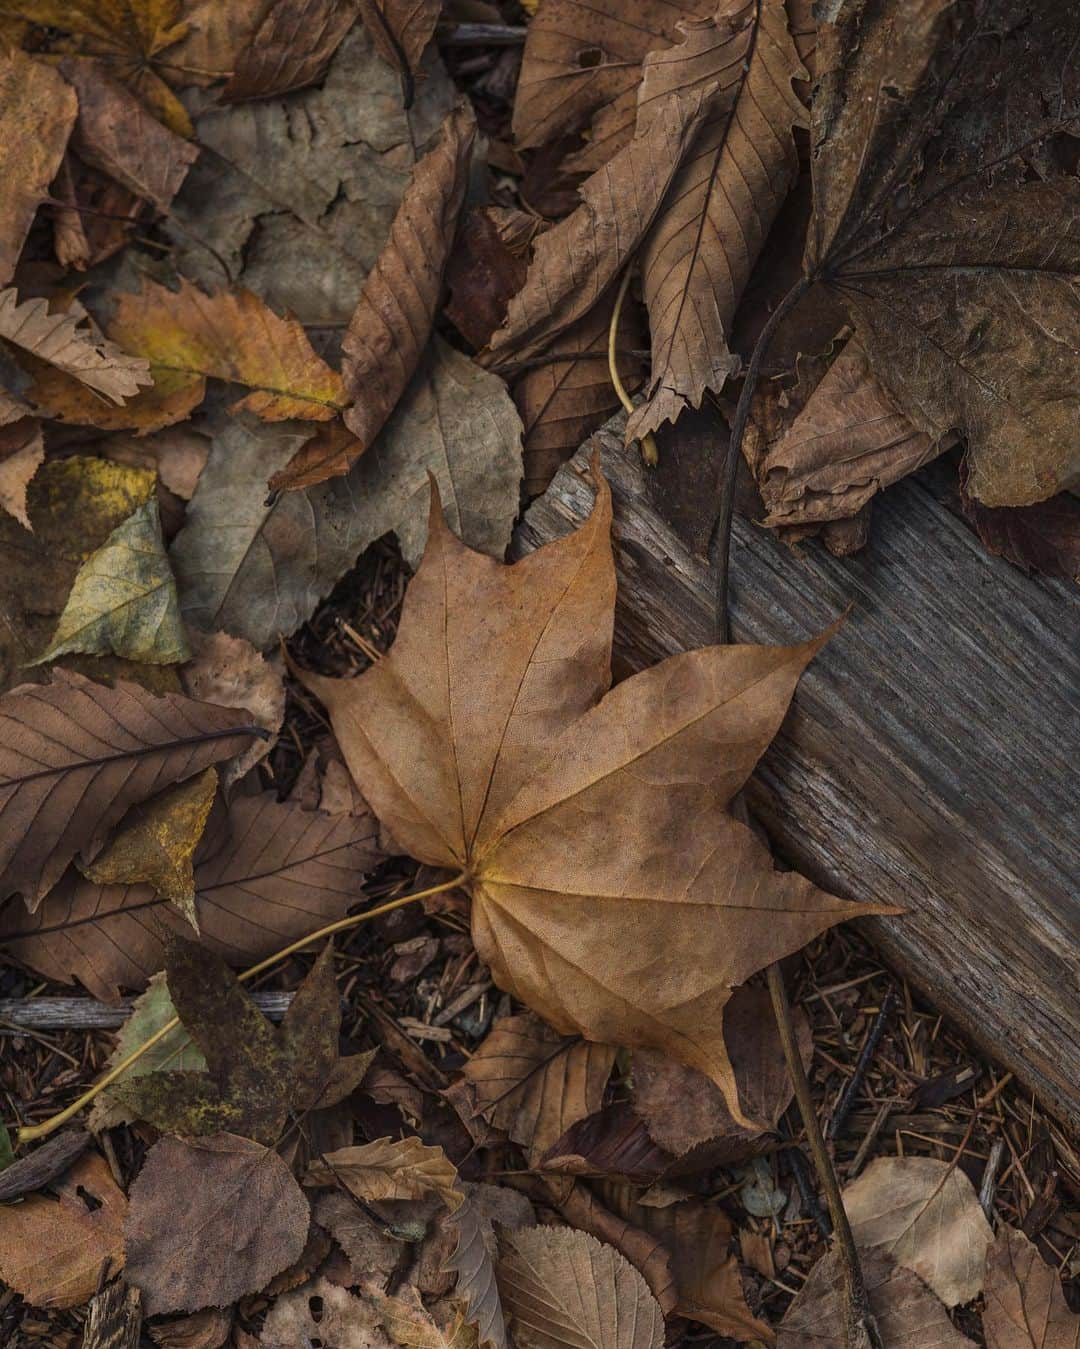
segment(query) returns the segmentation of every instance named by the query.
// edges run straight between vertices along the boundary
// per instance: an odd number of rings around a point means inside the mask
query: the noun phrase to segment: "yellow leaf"
[[[36,474],[29,488],[29,511],[35,533],[46,549],[72,561],[82,562],[105,542],[113,531],[154,494],[155,476],[152,471],[87,456],[73,456],[69,459],[50,461]]]

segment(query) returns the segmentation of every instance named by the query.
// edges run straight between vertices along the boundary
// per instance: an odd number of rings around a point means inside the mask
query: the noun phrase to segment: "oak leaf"
[[[331,816],[277,801],[274,791],[251,797],[238,796],[209,824],[196,858],[196,903],[201,939],[206,947],[237,964],[249,964],[339,917],[360,897],[360,879],[378,857],[370,814]],[[99,887],[71,868],[32,917],[11,907],[0,915],[0,938],[22,961],[51,979],[69,983],[77,977],[93,995],[115,1003],[122,987],[141,989],[164,962],[164,942],[169,933],[183,933],[187,922],[148,885]]]
[[[346,473],[359,456],[370,448],[414,374],[431,331],[442,288],[443,270],[454,240],[465,191],[477,125],[469,104],[461,104],[445,119],[441,142],[417,163],[394,220],[387,243],[366,280],[342,343],[344,383],[353,401],[343,420],[355,438],[324,445],[317,440],[300,449],[288,465],[270,478],[270,490],[296,490]]]
[[[1037,1248],[1021,1231],[1004,1225],[987,1253],[987,1273],[982,1323],[988,1349],[1074,1349],[1080,1342],[1080,1316],[1071,1310],[1065,1298],[1057,1271],[1044,1261]]]
[[[615,1249],[582,1232],[567,1229],[540,1227],[520,1230],[509,1237],[498,1267],[499,1290],[515,1328],[515,1342],[527,1349],[560,1349],[587,1344],[598,1349],[660,1349],[664,1338],[663,1313],[636,1270]]]
[[[305,1185],[316,1186],[341,1184],[364,1202],[423,1198],[430,1194],[437,1195],[453,1213],[463,1202],[456,1169],[439,1146],[426,1146],[416,1137],[394,1140],[388,1137],[367,1144],[342,1148],[313,1162],[304,1179]]]
[[[39,203],[48,195],[51,183],[60,167],[77,112],[77,96],[56,70],[17,51],[0,53],[0,166],[5,186],[0,215],[0,285],[10,280]]]
[[[32,913],[76,855],[88,863],[100,852],[111,829],[129,809],[171,783],[181,781],[238,752],[252,731],[246,715],[173,694],[157,698],[135,684],[121,683],[110,689],[75,674],[57,671],[48,686],[24,686],[0,697],[0,820],[4,821],[0,849],[0,893],[21,893]]]
[[[274,1151],[248,1139],[221,1133],[189,1142],[166,1136],[152,1147],[130,1190],[125,1236],[128,1281],[141,1291],[144,1310],[149,1315],[227,1305],[244,1295],[261,1290],[268,1280],[300,1258],[311,1222],[307,1201],[285,1163]]]
[[[116,1273],[124,1264],[122,1231],[127,1204],[105,1161],[97,1152],[79,1157],[63,1179],[54,1183],[56,1198],[41,1194],[30,1195],[17,1205],[0,1208],[0,1277],[33,1306],[61,1309],[80,1305],[89,1299],[98,1288],[103,1266]]]
[[[250,37],[231,61],[232,73],[220,96],[225,103],[289,93],[316,82],[358,16],[353,0],[304,0],[300,5],[294,0],[272,0]]]
[[[302,678],[326,706],[353,778],[396,845],[427,864],[463,873],[472,902],[473,941],[498,985],[529,1005],[558,1031],[605,1043],[657,1047],[713,1077],[742,1121],[721,1020],[733,986],[835,923],[868,910],[823,893],[794,873],[775,873],[761,844],[725,810],[776,732],[800,674],[824,639],[789,647],[713,647],[676,656],[604,693],[609,683],[614,579],[610,538],[610,492],[601,481],[593,514],[581,529],[508,568],[470,551],[451,534],[434,497],[427,550],[405,599],[397,640],[389,656],[357,679]]]
[[[27,489],[30,480],[44,461],[44,440],[40,422],[32,417],[22,417],[0,427],[0,509],[6,511],[28,530],[32,527],[27,511]]]

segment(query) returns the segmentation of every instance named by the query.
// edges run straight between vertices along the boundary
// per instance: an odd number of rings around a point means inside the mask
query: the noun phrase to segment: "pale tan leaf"
[[[342,1184],[359,1198],[367,1202],[386,1200],[419,1199],[431,1194],[437,1195],[454,1212],[463,1201],[456,1170],[440,1147],[425,1145],[416,1137],[395,1140],[388,1137],[364,1145],[348,1147],[326,1154],[312,1163],[304,1179],[306,1185],[319,1186]]]
[[[363,19],[382,58],[389,65],[407,78],[419,72],[422,55],[433,34],[442,9],[442,0],[358,0]]]
[[[982,1321],[988,1349],[1076,1349],[1080,1344],[1080,1316],[1071,1310],[1065,1298],[1057,1271],[1045,1262],[1034,1244],[1020,1231],[1004,1225],[987,1253],[987,1273]]]
[[[410,1284],[404,1285],[396,1296],[388,1296],[373,1282],[364,1289],[364,1297],[376,1311],[391,1339],[403,1349],[476,1349],[478,1333],[468,1325],[460,1310],[441,1325],[423,1304],[415,1287]]]
[[[338,1191],[320,1193],[313,1202],[314,1219],[334,1237],[348,1262],[350,1274],[348,1282],[353,1285],[366,1277],[390,1275],[401,1263],[409,1248],[401,1241],[391,1236],[357,1204],[351,1195]]]
[[[616,1054],[615,1047],[565,1039],[530,1012],[498,1020],[464,1067],[464,1078],[473,1092],[477,1112],[525,1149],[531,1167],[576,1122],[599,1109]]]
[[[8,512],[27,529],[32,528],[27,512],[27,489],[29,482],[44,460],[44,441],[40,422],[30,417],[20,417],[6,425],[0,425],[0,508]]]
[[[116,1185],[104,1159],[95,1152],[80,1157],[62,1178],[53,1182],[56,1197],[40,1193],[27,1196],[19,1204],[0,1207],[0,1277],[33,1306],[59,1309],[77,1306],[89,1299],[97,1289],[103,1266],[115,1275],[124,1265],[123,1226],[128,1201]]]
[[[948,1307],[973,1299],[982,1288],[987,1251],[994,1238],[970,1180],[962,1170],[948,1163],[927,1157],[878,1157],[842,1194],[857,1244],[876,1251],[917,1274]]]
[[[644,404],[630,414],[626,436],[635,439],[678,417],[685,406],[699,407],[706,390],[718,391],[741,363],[728,344],[736,309],[772,224],[799,171],[792,128],[809,123],[792,81],[807,78],[788,28],[784,0],[726,0],[712,17],[683,25],[683,41],[647,56],[638,104],[638,134],[647,130],[672,93],[714,86],[706,118],[670,188],[665,208],[650,232],[642,252],[643,286],[652,335],[652,367]]]
[[[452,245],[464,197],[476,126],[470,104],[461,104],[446,118],[440,143],[417,164],[382,253],[368,277],[342,343],[345,385],[354,401],[344,418],[356,441],[303,447],[285,469],[270,477],[271,490],[297,490],[346,473],[358,457],[370,447],[397,404],[416,369],[430,334],[441,292],[443,271]]]
[[[10,280],[38,205],[49,192],[50,185],[60,166],[77,113],[77,96],[56,70],[17,51],[0,53],[0,169],[4,184],[3,201],[0,207],[0,285]]]
[[[250,37],[237,53],[232,63],[232,75],[221,93],[222,102],[234,102],[288,93],[314,83],[320,76],[357,16],[356,0],[291,0],[272,0]]]
[[[73,378],[117,404],[135,394],[140,386],[152,383],[147,360],[128,354],[109,340],[95,338],[93,333],[79,326],[81,315],[64,313],[50,314],[45,300],[33,297],[19,304],[15,288],[0,291],[0,337]]]
[[[220,632],[207,634],[193,629],[189,635],[193,656],[180,672],[184,689],[190,696],[220,705],[247,709],[256,721],[269,734],[266,740],[256,739],[235,759],[224,764],[218,769],[226,786],[239,778],[269,753],[281,728],[285,711],[285,690],[281,674],[246,640]]]
[[[358,1297],[323,1278],[318,1278],[278,1297],[268,1313],[259,1341],[261,1349],[299,1349],[303,1346],[321,1345],[328,1349],[393,1349],[394,1343],[380,1323],[378,1312],[367,1299]]]
[[[660,1349],[664,1336],[663,1314],[638,1272],[613,1248],[584,1233],[554,1228],[531,1228],[511,1235],[498,1270],[500,1293],[514,1324],[516,1342],[525,1349]]]

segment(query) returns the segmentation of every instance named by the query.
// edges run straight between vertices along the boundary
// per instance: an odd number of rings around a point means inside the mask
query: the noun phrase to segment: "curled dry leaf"
[[[593,514],[581,529],[508,568],[470,551],[451,534],[434,499],[427,551],[407,595],[392,653],[355,680],[303,675],[305,685],[323,701],[357,786],[400,847],[425,864],[465,873],[475,945],[498,985],[530,1006],[557,1030],[604,1043],[657,1047],[706,1073],[724,1090],[734,1117],[741,1118],[721,1021],[732,989],[761,967],[862,908],[823,893],[794,873],[776,873],[756,837],[724,809],[778,729],[800,673],[824,639],[789,647],[713,647],[674,657],[604,693],[609,681],[614,579],[610,539],[610,494],[602,481]]]
[[[298,1259],[305,1245],[310,1218],[307,1202],[284,1161],[274,1151],[248,1139],[224,1133],[190,1142],[165,1137],[153,1146],[130,1190],[125,1236],[128,1281],[140,1290],[147,1315],[227,1305],[246,1294],[261,1290],[270,1279]]]
[[[1071,1310],[1065,1298],[1057,1271],[1044,1261],[1037,1248],[1021,1231],[1004,1225],[987,1253],[987,1272],[982,1323],[988,1349],[1074,1349],[1080,1342],[1080,1316]]]
[[[194,629],[189,635],[193,656],[180,672],[184,690],[191,696],[220,705],[245,708],[268,733],[268,740],[255,740],[237,758],[222,765],[219,769],[226,787],[238,779],[270,752],[283,721],[285,710],[285,690],[281,675],[248,641],[220,632],[207,634]]]
[[[28,530],[32,527],[27,511],[27,488],[30,480],[44,461],[44,441],[40,421],[30,417],[20,417],[8,424],[0,426],[0,509],[6,511]]]
[[[476,349],[484,347],[504,319],[509,301],[524,283],[528,265],[521,252],[514,251],[504,239],[497,223],[497,208],[472,208],[466,215],[446,267],[447,298],[443,313]]]
[[[358,15],[353,0],[304,0],[299,4],[294,0],[273,0],[262,16],[250,38],[237,53],[231,64],[232,73],[220,96],[223,103],[286,94],[316,82]]]
[[[595,305],[626,264],[651,225],[675,175],[706,116],[707,106],[701,90],[665,98],[648,127],[581,186],[581,205],[565,220],[538,238],[525,284],[510,302],[506,322],[493,336],[485,359],[498,368],[512,367],[537,356],[561,333],[585,315]]]
[[[317,439],[300,449],[287,466],[270,478],[270,490],[296,490],[346,473],[358,457],[369,449],[404,392],[417,367],[431,331],[441,293],[443,272],[455,235],[465,191],[476,128],[470,104],[460,104],[445,120],[441,142],[416,165],[412,180],[403,197],[386,244],[365,283],[342,344],[345,386],[354,401],[343,420],[356,439],[341,438],[328,443]]]
[[[509,1237],[498,1267],[499,1288],[505,1308],[513,1319],[516,1342],[526,1349],[560,1349],[587,1344],[598,1349],[660,1349],[664,1338],[664,1316],[640,1275],[619,1252],[583,1232],[539,1227],[521,1230]]]
[[[440,1147],[424,1145],[416,1136],[395,1140],[388,1137],[364,1145],[348,1147],[326,1154],[311,1165],[303,1181],[309,1186],[332,1186],[340,1183],[364,1202],[423,1198],[430,1194],[438,1195],[453,1213],[463,1202],[456,1169]]]
[[[3,171],[4,191],[0,214],[0,285],[10,280],[39,203],[48,195],[50,185],[59,169],[77,113],[77,96],[55,69],[18,51],[0,53],[0,167]]]
[[[321,1277],[278,1297],[267,1315],[259,1342],[261,1349],[305,1349],[309,1346],[321,1346],[325,1349],[393,1349],[394,1342],[383,1328],[377,1311],[367,1299],[356,1296]]]
[[[251,797],[237,796],[210,823],[196,857],[196,905],[202,944],[235,964],[249,964],[339,917],[361,897],[361,878],[378,857],[374,823],[368,814],[329,815],[278,802],[273,791]],[[164,962],[164,940],[170,932],[183,933],[188,925],[150,886],[98,886],[70,870],[32,917],[10,907],[0,915],[0,938],[21,960],[49,978],[68,983],[77,977],[91,993],[107,1001],[116,1001],[121,987],[141,989]]]
[[[97,1152],[80,1157],[63,1178],[54,1182],[55,1197],[35,1193],[20,1203],[0,1209],[0,1277],[33,1306],[62,1309],[86,1303],[97,1289],[103,1268],[115,1273],[124,1265],[123,1226],[128,1201],[113,1181],[109,1167]]]
[[[140,386],[153,383],[147,361],[140,356],[127,354],[111,341],[96,338],[93,332],[79,326],[83,312],[50,314],[45,300],[33,297],[19,304],[15,288],[9,288],[0,292],[0,337],[117,404],[134,395]]]
[[[616,1055],[615,1046],[593,1044],[560,1036],[535,1015],[528,1013],[498,1020],[464,1067],[464,1081],[470,1086],[476,1112],[525,1149],[530,1166],[535,1166],[540,1158],[574,1123],[599,1110]]]
[[[87,863],[99,853],[110,830],[129,808],[167,785],[185,779],[240,751],[252,731],[246,715],[174,694],[156,697],[134,684],[121,683],[110,689],[71,673],[56,671],[49,686],[24,686],[0,697],[0,818],[3,822],[3,842],[0,846],[0,893],[22,893],[32,913],[77,853]]]
[[[50,662],[65,654],[115,655],[128,660],[157,664],[173,664],[188,659],[190,650],[181,618],[175,580],[166,554],[157,499],[152,496],[110,534],[106,542],[88,557],[79,570],[49,646],[35,663]]]
[[[972,1185],[963,1171],[951,1164],[928,1157],[878,1157],[842,1194],[857,1245],[868,1250],[877,1250],[896,1263],[915,1272],[948,1307],[972,1300],[982,1288],[987,1251],[994,1237]]]
[[[233,1307],[215,1308],[210,1307],[183,1317],[150,1325],[150,1338],[161,1349],[221,1349],[227,1342],[233,1323]]]

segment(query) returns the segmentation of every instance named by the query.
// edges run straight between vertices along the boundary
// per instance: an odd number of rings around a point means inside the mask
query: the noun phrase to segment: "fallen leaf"
[[[952,1325],[945,1307],[919,1277],[879,1255],[863,1253],[861,1263],[870,1303],[883,1344],[890,1349],[958,1349],[975,1344]],[[828,1252],[817,1261],[777,1330],[777,1349],[844,1349],[845,1304],[842,1271],[835,1251]]]
[[[150,372],[152,387],[143,388],[121,405],[105,402],[97,394],[63,372],[44,364],[36,364],[33,370],[34,381],[28,391],[28,397],[42,413],[59,422],[88,426],[107,431],[130,430],[142,435],[168,427],[188,417],[204,396],[204,383],[185,374],[158,368]]]
[[[143,203],[118,182],[80,160],[69,150],[53,183],[52,194],[58,204],[53,206],[53,245],[56,258],[62,267],[85,270],[110,258],[131,239]]]
[[[406,1283],[395,1296],[387,1296],[376,1284],[365,1286],[364,1296],[377,1313],[388,1335],[402,1349],[476,1349],[477,1333],[467,1323],[461,1310],[441,1325],[423,1304],[415,1286]]]
[[[714,1078],[741,1122],[733,1074],[723,1038],[723,1009],[735,985],[841,919],[867,910],[822,893],[795,873],[776,873],[756,837],[724,809],[780,725],[797,679],[824,639],[789,647],[714,647],[676,656],[621,683],[607,697],[614,583],[610,538],[610,496],[602,481],[592,516],[581,529],[507,569],[468,550],[450,533],[434,498],[427,551],[405,599],[395,647],[376,665],[354,680],[303,675],[304,683],[327,707],[339,743],[358,787],[399,847],[426,864],[464,873],[472,902],[473,943],[499,986],[531,1007],[557,1030],[605,1043],[660,1048]],[[613,830],[612,818],[633,823]]]
[[[219,768],[224,784],[229,786],[269,753],[283,722],[285,710],[285,691],[282,677],[264,657],[248,642],[221,632],[206,634],[194,629],[189,635],[193,656],[180,672],[183,686],[189,696],[220,705],[246,709],[269,734],[267,741],[255,740],[239,755]]]
[[[128,354],[110,340],[97,340],[92,332],[79,326],[83,311],[50,314],[45,299],[31,298],[19,303],[15,287],[0,291],[0,337],[118,404],[136,393],[139,387],[152,382],[146,359]]]
[[[382,59],[407,80],[406,89],[411,93],[412,88],[411,75],[419,73],[423,54],[434,32],[442,10],[441,0],[372,0],[359,0],[360,12]]]
[[[876,1250],[918,1275],[949,1308],[973,1299],[982,1289],[987,1251],[994,1238],[971,1182],[960,1168],[930,1157],[877,1157],[856,1180],[844,1188],[843,1198],[856,1242],[861,1248]]]
[[[476,1112],[524,1148],[530,1167],[560,1138],[572,1124],[599,1109],[616,1054],[615,1047],[571,1040],[559,1035],[535,1015],[526,1013],[498,1020],[463,1068],[464,1080],[471,1087]]]
[[[34,1151],[16,1160],[11,1153],[10,1141],[7,1142],[8,1157],[0,1178],[0,1204],[7,1204],[49,1184],[69,1170],[74,1162],[92,1142],[91,1134],[82,1129],[70,1128],[56,1134]]]
[[[571,1126],[538,1160],[539,1167],[545,1171],[580,1177],[615,1178],[649,1186],[669,1170],[675,1159],[653,1141],[641,1119],[625,1101],[618,1101],[602,1108]]]
[[[314,1219],[334,1237],[348,1262],[350,1273],[348,1284],[356,1284],[366,1277],[390,1275],[400,1264],[408,1249],[405,1243],[388,1234],[380,1225],[357,1205],[351,1196],[339,1191],[320,1193],[313,1202]]]
[[[0,851],[0,891],[5,896],[19,892],[32,913],[77,854],[87,863],[99,853],[110,830],[129,809],[167,785],[185,779],[238,752],[251,732],[244,714],[172,694],[155,697],[133,683],[107,688],[69,672],[55,671],[50,685],[21,687],[0,697],[0,817],[5,822]]]
[[[268,1280],[299,1258],[305,1244],[310,1218],[307,1202],[284,1161],[273,1151],[247,1139],[224,1133],[188,1142],[166,1136],[152,1147],[130,1190],[125,1236],[128,1282],[141,1290],[144,1310],[148,1315],[226,1305],[247,1294],[261,1289]]]
[[[173,903],[197,931],[193,858],[205,830],[217,791],[218,779],[215,768],[207,768],[203,773],[172,787],[131,810],[93,863],[79,867],[87,879],[100,886],[150,885],[156,893]]]
[[[1034,26],[1022,4],[989,12],[958,10],[946,0],[924,0],[914,9],[883,6],[870,17],[856,0],[844,0],[820,28],[817,53],[818,86],[811,119],[814,208],[805,261],[808,276],[822,279],[846,304],[878,379],[917,429],[936,442],[953,429],[966,439],[971,493],[989,506],[1034,504],[1077,482],[1080,470],[1075,428],[1080,399],[1074,376],[1080,329],[1072,287],[1080,261],[1073,222],[1080,217],[1080,188],[1072,174],[1034,178],[1026,167],[1076,114],[1076,94],[1063,95],[1057,56],[1075,23],[1067,5],[1051,6]],[[979,94],[995,88],[995,114],[989,117]]]
[[[464,197],[476,128],[471,106],[464,102],[448,115],[440,143],[417,164],[394,221],[386,245],[367,278],[342,343],[344,384],[353,400],[343,419],[355,438],[325,446],[316,440],[301,448],[286,467],[270,477],[270,490],[295,490],[347,473],[357,458],[371,446],[413,376],[430,335],[442,287],[443,268],[453,242]]]
[[[233,1323],[233,1308],[208,1308],[168,1322],[160,1322],[149,1327],[151,1340],[162,1349],[222,1349],[228,1339]]]
[[[40,422],[30,417],[23,417],[0,428],[0,508],[8,512],[28,530],[32,527],[27,511],[27,488],[29,482],[44,461],[44,441]]]
[[[667,191],[707,114],[707,105],[700,90],[684,96],[675,94],[664,101],[646,131],[639,135],[581,186],[581,204],[568,218],[538,237],[524,287],[511,299],[505,324],[494,335],[484,359],[499,369],[516,366],[541,354],[554,339],[589,312],[616,278],[652,224]]]
[[[312,1163],[304,1179],[305,1185],[314,1186],[344,1185],[349,1191],[365,1202],[388,1200],[417,1199],[433,1194],[441,1198],[452,1213],[463,1201],[455,1168],[440,1147],[424,1145],[416,1136],[395,1140],[388,1137],[363,1145],[347,1147],[325,1155]]]
[[[379,1316],[368,1300],[358,1297],[320,1277],[278,1298],[267,1315],[259,1342],[263,1349],[305,1349],[309,1346],[321,1346],[325,1349],[393,1349],[393,1343],[380,1323]]]
[[[464,1305],[466,1324],[475,1328],[479,1345],[488,1349],[507,1349],[508,1343],[505,1320],[496,1277],[495,1260],[497,1249],[489,1222],[485,1224],[477,1198],[473,1192],[449,1215],[448,1222],[452,1230],[456,1230],[457,1238],[450,1255],[441,1266],[444,1271],[455,1276],[454,1296]]]
[[[36,663],[52,662],[62,655],[76,652],[97,655],[113,654],[128,660],[158,664],[171,664],[187,660],[191,653],[181,619],[175,581],[165,549],[157,500],[151,497],[109,535],[104,544],[89,556],[78,571],[53,638]]]
[[[339,1060],[340,1001],[333,972],[333,947],[329,942],[296,993],[279,1027],[270,1024],[222,959],[195,942],[174,935],[165,951],[168,990],[183,1026],[206,1059],[207,1072],[171,1071],[132,1077],[113,1085],[112,1094],[128,1112],[165,1130],[193,1138],[226,1131],[270,1145],[278,1142],[287,1114],[335,1104],[358,1084],[371,1058],[362,1054]]]
[[[162,370],[187,379],[201,388],[207,376],[242,384],[254,390],[230,409],[251,412],[270,422],[290,419],[329,420],[348,402],[341,378],[316,354],[297,320],[280,318],[253,293],[243,289],[209,295],[183,280],[177,293],[146,279],[139,293],[118,295],[110,332],[122,346],[148,360],[152,371]]]
[[[986,507],[962,490],[961,503],[964,515],[989,551],[1026,570],[1069,580],[1080,580],[1080,501],[1073,493],[1061,493],[1033,506],[1021,507]]]
[[[1080,1342],[1080,1316],[1073,1312],[1066,1301],[1057,1271],[1044,1261],[1037,1248],[1021,1231],[1003,1225],[987,1254],[987,1272],[982,1323],[988,1349],[1074,1349]]]
[[[445,272],[448,295],[444,310],[446,316],[473,347],[479,349],[486,345],[493,333],[503,322],[510,299],[523,285],[528,270],[525,258],[511,249],[503,239],[492,207],[468,210],[459,231],[456,244],[448,259]]]
[[[238,102],[248,99],[282,95],[305,87],[317,81],[357,17],[357,10],[352,0],[304,0],[299,6],[295,0],[272,0],[247,43],[237,53],[232,63],[232,73],[220,96],[223,102]]]
[[[664,1339],[664,1316],[640,1275],[615,1249],[582,1232],[540,1227],[519,1231],[507,1239],[506,1250],[498,1266],[499,1289],[507,1310],[514,1321],[516,1342],[526,1349],[557,1349],[586,1344],[599,1349],[660,1349]]]
[[[183,67],[185,83],[197,86],[208,86],[227,78],[231,75],[243,49],[250,42],[267,7],[266,0],[188,0],[184,5],[185,31],[170,53],[170,62]]]
[[[0,52],[0,158],[5,186],[3,204],[0,214],[0,285],[11,279],[39,203],[49,194],[50,185],[60,167],[77,112],[77,96],[56,70],[17,51]]]
[[[57,1309],[79,1306],[95,1294],[104,1267],[115,1273],[124,1265],[122,1233],[127,1201],[115,1183],[104,1159],[96,1152],[79,1158],[63,1178],[54,1183],[56,1198],[40,1194],[31,1195],[17,1205],[0,1208],[0,1277],[32,1306]]]
[[[792,81],[807,78],[788,27],[784,0],[724,0],[713,16],[681,24],[683,41],[646,56],[638,101],[637,134],[645,134],[672,94],[707,86],[715,88],[708,101],[706,117],[672,183],[665,206],[642,247],[643,292],[650,319],[652,347],[651,374],[645,389],[646,402],[629,415],[626,430],[628,442],[675,420],[687,406],[699,407],[706,390],[719,391],[741,363],[728,344],[735,312],[768,233],[799,171],[793,128],[808,125],[807,114]]]
[[[190,167],[199,154],[198,147],[154,118],[134,95],[111,78],[106,66],[95,60],[68,58],[61,63],[61,71],[78,94],[78,116],[71,144],[83,161],[114,179],[138,198],[148,201],[162,214],[167,212]]]
[[[208,827],[196,859],[196,903],[203,946],[237,964],[249,964],[341,916],[361,895],[360,879],[378,857],[370,815],[329,815],[278,802],[273,791],[251,797],[237,796]],[[77,977],[91,993],[107,1001],[116,1001],[121,987],[141,989],[164,962],[164,941],[169,932],[183,933],[187,922],[148,886],[102,887],[87,881],[71,868],[32,917],[10,907],[0,914],[0,938],[22,961],[51,979],[69,983]]]

